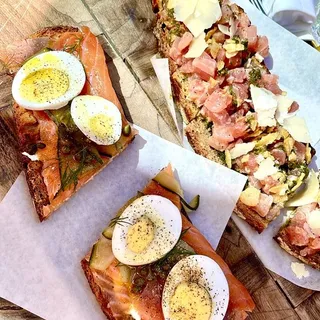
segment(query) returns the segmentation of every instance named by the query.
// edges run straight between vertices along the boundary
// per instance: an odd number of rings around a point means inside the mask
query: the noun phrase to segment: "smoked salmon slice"
[[[44,182],[47,188],[48,192],[49,201],[52,201],[61,187],[61,183],[59,163],[58,156],[58,128],[56,124],[51,120],[45,112],[41,111],[39,112],[33,112],[33,114],[37,120],[39,124],[40,139],[43,144],[44,148],[39,148],[37,152],[38,159],[43,163],[42,175],[44,179]]]
[[[84,67],[86,73],[87,79],[85,86],[81,94],[97,95],[106,99],[114,103],[122,112],[122,108],[111,82],[107,66],[106,65],[104,52],[96,36],[92,33],[88,27],[82,27],[79,32],[68,32],[51,45],[54,50],[60,50],[73,51],[69,53],[77,54]]]
[[[190,246],[194,249],[197,254],[206,255],[216,261],[223,271],[228,281],[230,298],[227,312],[226,319],[245,319],[247,316],[247,312],[251,312],[255,308],[255,304],[247,290],[239,280],[235,278],[227,264],[224,261],[214,250],[210,244],[195,226],[182,214],[183,230],[188,229],[182,239]],[[152,180],[145,188],[143,191],[144,194],[156,194],[167,198],[176,204],[178,200],[180,201],[179,196],[171,192],[165,189],[156,182]],[[172,167],[170,165],[164,169],[169,174],[173,176]]]

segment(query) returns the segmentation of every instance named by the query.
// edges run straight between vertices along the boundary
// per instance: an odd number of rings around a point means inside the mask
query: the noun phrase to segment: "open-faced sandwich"
[[[310,175],[308,178],[305,188],[300,191],[289,201],[287,205],[293,207],[298,207],[294,212],[290,213],[288,219],[278,233],[275,238],[282,248],[292,255],[316,269],[320,270],[320,209],[319,202],[320,204],[319,181],[316,172],[311,171]]]
[[[8,47],[7,52],[2,52],[0,59],[4,61],[13,75],[12,95],[15,101],[13,108],[22,161],[31,195],[38,215],[41,221],[45,219],[64,202],[105,167],[129,145],[136,133],[126,119],[111,82],[105,60],[104,52],[98,40],[87,27],[78,28],[64,26],[46,28],[32,35],[19,45]]]
[[[309,144],[310,138],[304,120],[294,115],[299,107],[298,103],[290,99],[278,85],[278,76],[270,73],[264,62],[269,53],[268,39],[264,36],[258,36],[256,27],[252,25],[246,13],[237,5],[225,0],[194,0],[186,2],[182,0],[152,0],[153,7],[158,16],[154,32],[158,40],[160,54],[169,59],[171,78],[175,101],[180,110],[186,124],[186,134],[190,144],[196,152],[212,160],[223,164],[248,176],[248,182],[234,211],[260,233],[278,216],[286,201],[292,196],[308,175],[308,166],[314,153]]]
[[[184,213],[184,208],[187,204],[183,199],[183,192],[180,185],[174,176],[171,166],[168,166],[147,184],[145,188],[123,206],[107,228],[103,232],[100,238],[94,245],[91,251],[82,261],[82,266],[92,290],[108,319],[172,320],[201,319],[245,319],[248,312],[252,311],[255,305],[247,290],[233,275],[225,262],[213,249],[206,239],[193,225]],[[197,205],[198,197],[192,204],[193,209]]]

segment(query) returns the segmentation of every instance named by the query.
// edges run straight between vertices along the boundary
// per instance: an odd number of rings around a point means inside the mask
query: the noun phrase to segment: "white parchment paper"
[[[166,100],[167,104],[167,106],[170,112],[176,126],[178,132],[181,139],[182,141],[183,132],[182,125],[179,125],[175,109],[175,105],[173,99],[171,83],[170,78],[169,63],[168,59],[164,58],[160,58],[156,55],[151,58],[151,62],[158,79]]]
[[[193,222],[201,230],[215,248],[218,243],[237,200],[246,181],[245,177],[158,137],[138,127],[140,134],[124,153],[107,167],[92,181],[85,186],[45,222],[39,224],[27,187],[24,175],[21,174],[0,205],[0,296],[46,319],[91,320],[105,319],[81,269],[80,262],[90,249],[110,220],[121,206],[148,182],[161,169],[170,162],[177,171],[179,179],[185,191],[185,197],[190,200],[196,193],[202,195],[199,209],[190,215]]]
[[[308,125],[313,146],[320,140],[320,131],[319,127],[320,119],[320,53],[277,24],[252,6],[248,0],[236,0],[235,2],[244,8],[253,24],[257,26],[259,35],[265,35],[268,37],[270,46],[270,55],[266,60],[266,64],[272,72],[278,75],[281,88],[288,92],[288,96],[298,102],[300,106],[298,115],[304,117]],[[275,221],[260,235],[253,230],[246,222],[234,215],[233,218],[238,227],[250,243],[255,251],[266,267],[290,281],[296,284],[306,288],[320,291],[320,272],[308,267],[307,268],[310,274],[309,278],[298,279],[291,269],[291,262],[295,262],[299,261],[288,254],[280,248],[273,238],[277,233],[283,223],[283,217],[286,213],[285,210],[279,218]],[[165,93],[170,85],[169,75],[163,76],[167,69],[163,68],[161,73],[158,69],[157,75],[162,88]],[[183,144],[186,149],[193,150],[184,135]],[[320,154],[320,144],[318,148],[318,154]],[[320,160],[318,166],[320,168]]]

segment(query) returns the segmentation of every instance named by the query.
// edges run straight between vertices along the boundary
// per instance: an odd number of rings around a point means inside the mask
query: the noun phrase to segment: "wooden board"
[[[61,24],[82,25],[87,25],[98,35],[108,55],[107,61],[116,90],[125,108],[126,114],[133,122],[175,143],[179,143],[172,120],[167,110],[164,98],[151,67],[150,57],[156,53],[156,43],[152,33],[153,22],[154,18],[149,0],[72,0],[65,1],[49,0],[39,1],[35,0],[1,0],[0,9],[0,48],[16,40],[22,39],[36,30],[45,26]],[[225,259],[237,277],[247,286],[257,305],[256,309],[249,319],[292,319],[315,320],[320,319],[320,294],[297,287],[284,279],[266,270],[234,223],[230,221],[223,235],[218,250],[219,254]],[[15,149],[16,145],[11,117],[10,78],[1,76],[1,63],[0,66],[0,199],[4,197],[20,171],[20,167]],[[0,319],[40,319],[21,308],[0,298]]]

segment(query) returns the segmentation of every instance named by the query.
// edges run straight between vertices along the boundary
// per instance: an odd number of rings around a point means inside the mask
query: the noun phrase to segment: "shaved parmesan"
[[[285,119],[291,116],[294,116],[294,113],[290,114],[288,112],[291,106],[294,101],[286,96],[281,95],[277,95],[276,98],[278,102],[276,113],[276,115],[275,116],[279,124],[283,125],[284,119]]]
[[[286,206],[291,207],[296,207],[306,205],[317,201],[317,199],[319,191],[319,181],[315,172],[312,170],[309,175],[304,189],[294,195],[286,204]]]
[[[195,37],[198,37],[205,29],[209,28],[216,22],[221,18],[222,14],[221,8],[218,0],[198,0],[193,14],[183,21],[188,28]]]
[[[308,277],[310,275],[308,270],[306,270],[306,268],[305,264],[296,262],[292,262],[291,264],[291,268],[294,273],[298,279],[302,279],[304,277]]]
[[[32,161],[35,161],[39,160],[38,156],[36,155],[30,155],[30,154],[26,152],[22,152],[22,156],[23,155],[27,157]]]
[[[193,39],[191,43],[188,51],[185,55],[186,58],[196,58],[200,56],[208,46],[205,39],[205,34],[203,31],[198,37]]]
[[[291,209],[287,209],[286,213],[283,217],[283,219],[282,224],[286,224],[291,218],[293,218],[295,210]]]
[[[277,166],[276,168],[275,165],[274,161],[270,158],[266,158],[260,162],[258,170],[255,172],[254,173],[254,177],[258,179],[258,180],[262,180],[269,176],[278,172]]]
[[[264,59],[265,58],[258,53],[256,53],[255,56],[256,59],[261,63]]]
[[[248,143],[242,143],[236,144],[234,148],[230,150],[231,159],[235,159],[243,155],[245,155],[249,152],[253,150],[256,144],[255,142],[250,142]]]
[[[312,231],[315,235],[320,236],[320,210],[318,209],[312,211],[306,215],[308,225],[309,225]]]
[[[257,112],[259,126],[276,126],[275,114],[277,107],[278,103],[275,95],[271,92],[263,88],[260,88],[253,85],[250,85],[251,96],[255,111]]]
[[[176,1],[171,1],[170,6],[172,6],[173,9],[174,7],[174,15],[177,21],[181,21],[183,22],[194,13],[195,10],[198,2],[198,0],[174,0]]]
[[[267,110],[260,110],[258,113],[257,121],[258,121],[259,126],[266,127],[271,127],[276,125],[276,122],[274,118],[275,109],[271,109]]]
[[[196,19],[194,16],[195,15],[191,16],[184,22],[190,31],[194,36],[194,37],[198,37],[203,31],[204,33],[205,28],[203,27],[203,23],[200,23],[197,17]]]
[[[284,119],[283,126],[297,142],[310,143],[311,139],[309,133],[306,123],[304,119],[296,116],[293,117]]]
[[[230,36],[230,32],[228,27],[224,25],[220,24],[218,24],[218,29],[224,34]]]

